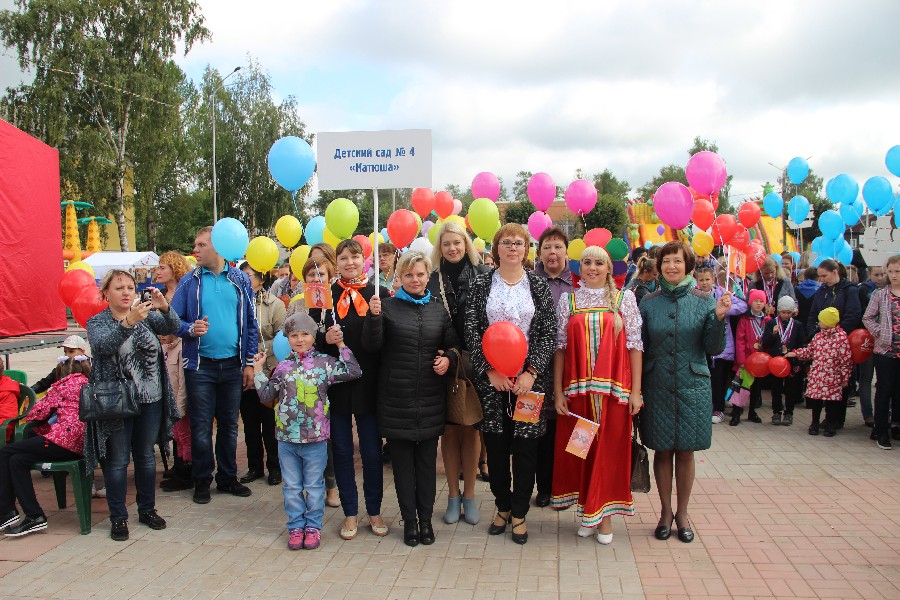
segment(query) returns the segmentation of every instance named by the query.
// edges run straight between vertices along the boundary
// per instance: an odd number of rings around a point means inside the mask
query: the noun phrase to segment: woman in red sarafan
[[[630,480],[632,416],[641,409],[641,358],[643,347],[641,336],[641,318],[633,292],[616,290],[612,277],[610,256],[601,248],[592,246],[585,250],[581,259],[581,287],[561,297],[557,310],[559,324],[557,349],[554,356],[554,394],[558,417],[552,499],[554,508],[564,508],[577,503],[583,520],[577,534],[588,538],[597,527],[597,541],[605,545],[612,541],[610,516],[618,514],[629,516],[634,514]],[[573,414],[600,424],[596,437],[585,460],[564,451],[578,419]]]

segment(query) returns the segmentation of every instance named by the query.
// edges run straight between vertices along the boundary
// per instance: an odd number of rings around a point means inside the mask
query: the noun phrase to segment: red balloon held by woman
[[[454,207],[452,195],[446,191],[440,191],[434,195],[434,210],[441,219],[445,219],[451,215]]]
[[[713,206],[708,199],[696,199],[694,203],[692,214],[692,220],[697,227],[703,230],[709,229],[715,219],[715,212]]]
[[[729,243],[735,249],[744,252],[750,242],[750,237],[748,229],[738,222],[735,226],[735,231]]]
[[[510,378],[517,377],[520,373],[527,357],[528,345],[523,332],[515,324],[505,321],[500,321],[492,324],[487,328],[483,336],[482,343],[483,351],[486,359],[493,368]]]
[[[768,367],[771,374],[777,377],[782,378],[787,377],[791,371],[791,366],[789,362],[786,358],[779,356],[774,356],[768,362]]]
[[[749,373],[755,377],[765,377],[770,374],[769,362],[772,356],[764,352],[753,352],[747,359],[744,367]]]
[[[58,295],[66,306],[72,307],[76,299],[86,287],[97,287],[94,278],[86,271],[79,269],[74,269],[63,274],[58,284]]]
[[[874,351],[874,337],[866,328],[861,328],[853,331],[849,334],[848,339],[851,352],[851,359],[856,364],[860,364],[871,358]]]
[[[72,304],[71,308],[73,317],[82,327],[86,327],[87,320],[104,310],[108,307],[108,303],[101,298],[100,291],[96,286],[88,286],[83,289]]]
[[[742,204],[738,212],[738,217],[741,223],[748,229],[753,227],[758,223],[760,216],[760,208],[754,201],[749,201]]]
[[[427,188],[415,188],[412,193],[411,198],[411,204],[414,210],[421,218],[425,219],[435,208],[435,196],[431,189]]]
[[[411,211],[404,209],[397,209],[388,219],[386,227],[387,227],[389,239],[398,249],[406,247],[414,240],[419,227],[415,216]]]
[[[713,222],[711,234],[716,244],[728,244],[730,241],[735,231],[736,222],[733,216],[729,214],[725,214],[717,216]]]

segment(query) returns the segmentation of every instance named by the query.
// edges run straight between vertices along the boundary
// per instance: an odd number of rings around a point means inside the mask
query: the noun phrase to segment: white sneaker
[[[95,498],[105,498],[106,496],[106,492],[105,487],[98,490],[94,490],[92,496]]]
[[[717,413],[713,413],[711,420],[712,424],[718,424],[722,423],[723,419],[723,417],[722,413],[721,413],[715,412]]]
[[[610,545],[613,540],[613,533],[606,534],[598,533],[596,537],[597,542],[603,545]]]
[[[589,537],[594,534],[595,528],[589,527],[580,526],[576,534],[580,537],[585,538]]]

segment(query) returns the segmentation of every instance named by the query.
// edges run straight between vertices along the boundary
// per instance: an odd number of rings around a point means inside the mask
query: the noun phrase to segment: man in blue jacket
[[[214,249],[211,240],[212,227],[203,227],[196,233],[194,249],[198,267],[181,278],[171,304],[183,323],[177,334],[183,338],[183,356],[191,433],[194,491],[193,501],[202,505],[209,502],[214,467],[218,466],[215,477],[218,491],[246,497],[251,495],[251,489],[238,482],[236,458],[239,407],[242,389],[253,387],[253,357],[258,347],[258,332],[253,292],[248,278],[243,272],[230,266]],[[215,451],[213,456],[212,427],[214,418],[217,423]]]

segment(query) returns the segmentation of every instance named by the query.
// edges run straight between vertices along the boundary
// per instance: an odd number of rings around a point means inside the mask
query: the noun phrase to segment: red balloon
[[[590,230],[585,234],[583,239],[587,246],[597,246],[605,249],[606,244],[611,240],[612,236],[611,232],[604,228],[595,228]]]
[[[848,337],[851,353],[852,360],[855,364],[859,364],[869,359],[872,355],[874,351],[874,337],[865,327],[852,331]]]
[[[717,192],[713,192],[715,193],[711,194],[710,199],[713,205],[714,210],[717,210],[719,206],[719,193]]]
[[[351,238],[356,241],[361,245],[364,252],[364,258],[367,259],[371,258],[373,248],[370,241],[368,237],[360,234],[356,235]]]
[[[522,331],[514,324],[501,320],[490,325],[484,333],[482,341],[483,351],[486,359],[491,366],[508,377],[516,377],[520,374],[527,356],[528,349],[526,339]]]
[[[414,240],[418,230],[418,223],[415,216],[411,211],[404,209],[397,209],[388,219],[387,224],[388,236],[391,241],[398,249],[406,247]]]
[[[65,305],[71,307],[78,296],[86,287],[90,286],[97,287],[94,278],[86,271],[79,269],[65,272],[58,284],[58,293]]]
[[[768,368],[772,375],[781,378],[787,377],[791,371],[791,366],[789,362],[786,358],[779,356],[771,358],[768,362]]]
[[[761,243],[755,244],[751,242],[747,247],[745,251],[746,257],[746,272],[749,274],[758,271],[764,264],[768,256],[764,248]]]
[[[768,354],[763,352],[753,352],[747,359],[743,367],[754,377],[764,377],[770,374],[769,362],[772,357]]]
[[[700,198],[700,199],[695,200],[693,208],[692,219],[695,225],[702,230],[707,230],[712,224],[715,218],[715,212],[713,206],[709,201],[710,200]]]
[[[750,241],[749,233],[745,227],[738,222],[735,226],[735,231],[730,241],[730,244],[733,248],[743,252],[746,248]]]
[[[435,209],[435,196],[430,188],[417,188],[412,191],[411,202],[413,209],[418,215],[424,219]]]
[[[75,319],[82,327],[86,327],[87,320],[107,308],[109,303],[101,299],[100,291],[96,286],[84,287],[73,303],[71,307],[72,314]]]
[[[442,220],[451,215],[454,207],[452,195],[446,191],[440,191],[434,195],[434,210]]]
[[[733,216],[729,214],[725,214],[717,216],[713,224],[711,234],[715,244],[728,244],[732,237],[735,231],[736,222]]]
[[[754,201],[749,201],[742,204],[738,212],[738,217],[741,223],[748,229],[753,227],[758,223],[760,216],[760,208]]]

